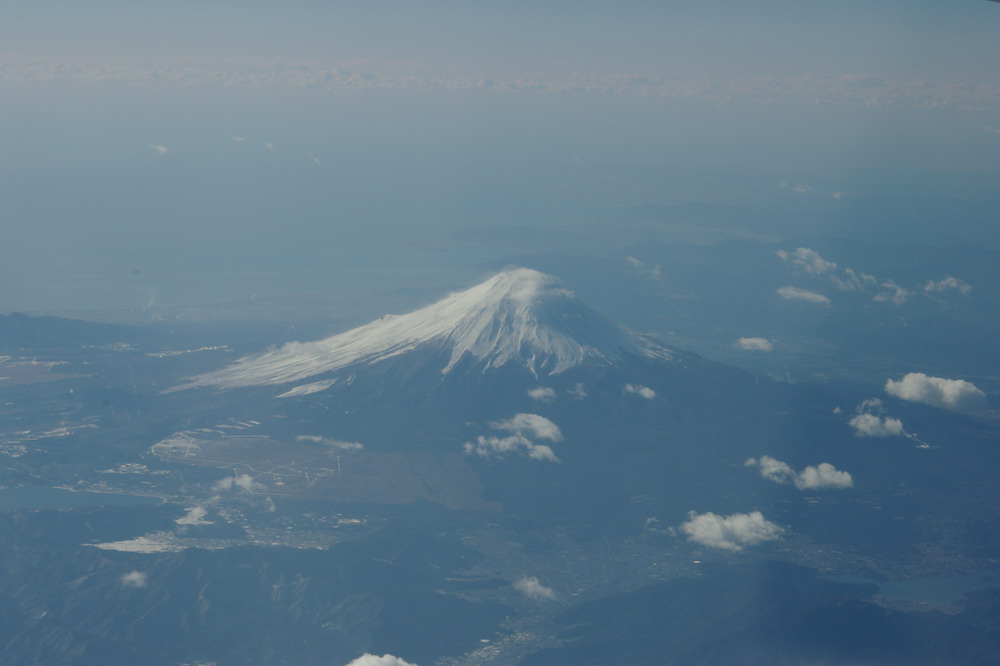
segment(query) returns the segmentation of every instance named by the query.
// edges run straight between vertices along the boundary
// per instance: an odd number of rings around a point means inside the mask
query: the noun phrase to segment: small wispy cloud
[[[759,468],[761,476],[766,479],[779,484],[791,484],[800,490],[827,489],[839,489],[853,487],[853,480],[850,473],[838,470],[830,463],[823,463],[808,466],[797,472],[787,463],[765,455],[758,459],[750,458],[744,463],[748,467],[755,467]]]
[[[774,347],[773,342],[766,338],[760,337],[741,337],[736,340],[734,344],[736,348],[746,351],[751,351],[768,352],[772,351]]]
[[[521,577],[513,583],[514,589],[526,596],[534,600],[549,601],[556,599],[556,594],[552,588],[542,585],[539,581],[537,577]]]
[[[233,142],[240,143],[244,143],[248,140],[244,137],[240,136],[234,136],[230,138]]]
[[[986,394],[970,382],[960,379],[951,379],[929,376],[920,372],[907,374],[899,380],[887,379],[884,389],[888,394],[901,399],[956,411],[970,413],[980,413],[989,409]]]
[[[172,151],[165,145],[156,144],[152,144],[148,146],[150,150],[160,155],[164,155]]]
[[[924,291],[930,293],[938,293],[950,291],[957,291],[964,295],[970,294],[973,286],[962,280],[952,276],[948,276],[938,281],[933,281],[929,280],[924,287]]]
[[[792,252],[780,249],[776,251],[776,255],[781,259],[789,263],[808,274],[817,275],[823,275],[831,272],[837,270],[837,264],[823,259],[819,253],[809,248],[800,247]]]
[[[910,295],[910,291],[897,284],[892,279],[884,282],[880,285],[885,291],[880,292],[874,296],[873,300],[877,302],[889,302],[898,305],[904,304],[908,299]]]
[[[583,384],[578,382],[575,385],[573,389],[567,391],[567,394],[571,395],[574,399],[579,400],[585,399],[588,395],[585,389]]]
[[[652,400],[656,398],[656,392],[650,388],[642,385],[629,383],[625,385],[623,389],[625,393],[635,395],[647,400]]]
[[[689,520],[680,525],[680,530],[687,535],[689,540],[705,546],[739,552],[745,547],[777,539],[784,533],[784,529],[776,524],[765,519],[760,510],[747,513],[735,513],[724,517],[711,512],[699,514],[692,511],[688,514]]]
[[[547,403],[555,400],[557,396],[556,391],[549,387],[540,387],[542,386],[530,389],[527,392],[528,396],[535,401]]]
[[[780,297],[786,300],[798,300],[821,305],[830,305],[830,299],[824,295],[801,288],[790,286],[784,286],[777,289],[776,292]]]
[[[131,571],[121,576],[120,581],[123,586],[133,588],[145,588],[148,584],[148,575],[142,572],[136,571]]]

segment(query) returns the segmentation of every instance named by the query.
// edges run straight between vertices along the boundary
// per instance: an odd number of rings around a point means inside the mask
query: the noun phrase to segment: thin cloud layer
[[[710,512],[699,514],[692,512],[688,513],[689,520],[680,525],[680,530],[687,535],[689,540],[705,546],[738,552],[745,547],[780,538],[784,531],[781,527],[765,519],[760,511],[754,511],[750,513],[739,513],[723,516]]]
[[[296,437],[296,441],[312,442],[326,445],[338,450],[345,451],[359,451],[365,449],[364,445],[358,442],[343,441],[320,436],[308,435],[300,435]]]
[[[853,486],[853,480],[850,474],[836,469],[832,464],[826,463],[806,467],[800,472],[795,472],[793,468],[784,462],[765,455],[758,459],[750,458],[744,464],[749,467],[758,467],[763,478],[779,484],[792,484],[799,490],[848,488]]]
[[[554,590],[541,584],[537,577],[521,577],[513,583],[514,589],[526,596],[535,600],[554,600],[556,597]]]
[[[772,351],[774,347],[773,343],[769,339],[760,337],[741,337],[736,340],[735,345],[737,348],[745,351],[753,351],[768,352]]]
[[[799,300],[816,304],[826,305],[830,305],[830,299],[824,295],[804,289],[792,286],[784,286],[776,290],[777,294],[786,300]]]
[[[985,393],[970,382],[960,379],[950,379],[929,376],[923,373],[909,373],[899,380],[888,379],[884,388],[888,394],[904,400],[926,404],[950,410],[968,413],[980,413],[988,410],[988,403]]]
[[[636,395],[647,400],[653,400],[657,395],[655,391],[648,387],[641,385],[629,383],[625,385],[624,390],[626,393]]]

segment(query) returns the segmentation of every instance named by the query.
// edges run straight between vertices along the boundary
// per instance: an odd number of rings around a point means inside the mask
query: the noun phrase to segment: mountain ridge
[[[188,382],[169,390],[205,387],[225,388],[288,384],[354,368],[369,366],[424,348],[442,349],[447,360],[439,373],[447,375],[469,358],[485,371],[513,364],[524,366],[534,377],[558,375],[581,364],[613,365],[628,356],[660,360],[672,360],[674,352],[644,336],[614,325],[582,303],[555,278],[528,268],[514,268],[502,272],[481,283],[405,315],[388,315],[370,323],[316,342],[291,342],[256,355],[244,357],[227,367],[190,378]]]

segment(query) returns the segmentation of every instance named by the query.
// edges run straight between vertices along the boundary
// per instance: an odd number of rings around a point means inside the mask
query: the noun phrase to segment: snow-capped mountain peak
[[[258,355],[246,357],[223,369],[195,377],[181,389],[201,386],[230,387],[289,383],[344,369],[372,365],[423,347],[444,351],[448,361],[439,370],[448,375],[462,359],[470,358],[485,369],[520,363],[535,375],[556,375],[584,362],[610,364],[627,354],[665,359],[670,357],[670,351],[614,325],[579,302],[571,292],[561,287],[557,279],[531,269],[518,268],[505,271],[465,291],[457,292],[433,304],[405,315],[388,315],[376,321],[320,341],[305,343],[293,342]]]

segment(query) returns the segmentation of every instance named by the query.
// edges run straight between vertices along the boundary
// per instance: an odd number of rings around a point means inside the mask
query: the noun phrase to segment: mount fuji
[[[309,382],[292,388],[282,396],[304,395],[329,388],[338,378],[407,354],[430,357],[440,375],[451,375],[459,366],[484,372],[506,367],[524,369],[535,379],[557,376],[579,366],[614,366],[630,360],[675,361],[678,353],[645,336],[614,325],[576,299],[556,278],[523,267],[500,273],[469,289],[453,294],[433,304],[405,315],[389,315],[365,325],[316,342],[292,342],[260,354],[244,357],[228,367],[191,378],[189,382],[170,390],[202,387],[229,388]]]

